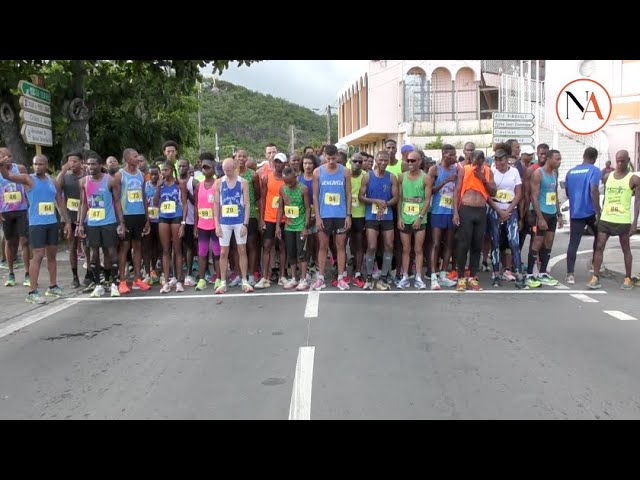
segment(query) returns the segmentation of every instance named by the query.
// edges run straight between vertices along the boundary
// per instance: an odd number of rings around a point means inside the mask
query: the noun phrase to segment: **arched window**
[[[431,83],[433,91],[433,111],[435,116],[434,120],[452,120],[454,115],[452,101],[452,76],[448,69],[443,67],[438,67],[433,72],[431,78]]]
[[[429,105],[428,84],[425,71],[418,67],[413,67],[406,73],[404,81],[404,120],[408,122],[417,121],[428,121]]]

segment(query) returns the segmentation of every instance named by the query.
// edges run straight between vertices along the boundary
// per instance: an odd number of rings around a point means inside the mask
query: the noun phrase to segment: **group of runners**
[[[0,148],[0,205],[10,274],[5,286],[15,286],[14,264],[20,244],[26,272],[23,284],[29,288],[27,303],[44,303],[38,284],[40,265],[46,253],[50,283],[43,296],[63,295],[57,283],[56,247],[62,230],[68,242],[74,288],[81,288],[92,296],[120,296],[134,289],[148,291],[157,283],[161,293],[183,292],[187,286],[204,291],[210,283],[219,295],[236,286],[247,293],[277,284],[287,290],[324,289],[330,274],[333,287],[387,290],[413,288],[438,290],[446,286],[461,291],[482,289],[476,272],[489,269],[493,288],[512,281],[517,289],[559,284],[547,271],[557,227],[563,225],[558,196],[558,169],[562,160],[560,152],[540,143],[535,152],[512,141],[495,145],[490,159],[471,142],[465,143],[461,159],[453,145],[443,145],[441,159],[436,165],[412,145],[403,145],[399,159],[395,140],[386,140],[384,149],[372,154],[357,152],[348,158],[345,146],[326,145],[320,155],[308,146],[302,155],[281,153],[273,143],[265,147],[266,160],[257,165],[242,148],[220,163],[211,152],[202,152],[194,166],[177,156],[177,143],[168,140],[163,147],[163,156],[150,163],[132,147],[124,150],[121,164],[114,156],[104,160],[94,152],[67,152],[57,179],[47,174],[48,157],[38,154],[33,160],[33,175],[13,162],[10,150]],[[621,151],[616,154],[616,169],[603,178],[595,163],[599,152],[589,146],[584,153],[584,163],[567,172],[566,187],[571,209],[571,232],[567,258],[567,283],[574,284],[576,252],[586,225],[596,230],[590,288],[598,288],[603,249],[609,236],[619,236],[625,259],[626,277],[622,288],[632,288],[629,237],[637,222],[640,196],[636,195],[633,221],[631,203],[640,179],[629,171],[629,152]],[[87,254],[87,273],[82,283],[78,274],[78,252],[84,244]],[[599,182],[605,185],[604,205],[599,204]],[[526,264],[521,254],[528,235],[530,239]]]

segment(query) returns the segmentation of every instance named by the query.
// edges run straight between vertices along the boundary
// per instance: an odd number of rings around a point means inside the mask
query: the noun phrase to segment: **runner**
[[[429,171],[430,180],[432,184],[431,219],[431,226],[433,239],[430,254],[431,278],[431,290],[440,290],[440,286],[451,287],[456,285],[457,275],[454,267],[451,276],[456,279],[449,278],[447,269],[450,261],[455,264],[454,241],[456,227],[453,222],[453,202],[458,176],[458,166],[456,156],[456,150],[454,146],[448,144],[441,147],[442,159],[438,165],[433,165]],[[445,245],[441,264],[441,245]]]
[[[571,285],[575,284],[575,276],[574,271],[576,260],[577,251],[587,225],[594,231],[592,265],[597,247],[597,219],[601,217],[599,186],[601,178],[601,170],[594,166],[598,156],[598,150],[592,147],[586,147],[583,156],[583,163],[574,167],[567,172],[565,179],[565,189],[569,200],[570,216],[570,238],[567,250],[567,284]]]
[[[318,239],[315,215],[315,208],[313,202],[314,197],[313,192],[313,172],[318,165],[316,155],[312,152],[306,152],[302,160],[303,170],[303,174],[298,177],[298,181],[302,184],[306,186],[309,192],[310,210],[309,221],[306,226],[308,233],[306,240],[305,259],[310,266],[309,270],[312,274],[316,269],[315,264],[317,257]],[[308,272],[306,280],[310,285],[310,276]]]
[[[44,295],[56,298],[62,296],[62,290],[57,284],[57,264],[56,260],[59,230],[59,224],[55,213],[57,209],[64,222],[64,235],[67,240],[71,234],[71,225],[61,195],[61,189],[57,182],[47,174],[48,158],[44,155],[36,155],[33,159],[34,174],[13,174],[14,166],[5,150],[0,166],[0,172],[4,178],[10,182],[25,185],[26,194],[29,204],[29,235],[33,256],[30,266],[30,274],[31,288],[26,298],[26,303],[46,303],[38,291],[38,282],[41,263],[46,251],[49,280],[49,286]]]
[[[79,238],[75,234],[78,224],[78,214],[80,206],[80,179],[85,176],[83,165],[82,156],[81,152],[71,152],[64,155],[64,162],[61,170],[56,180],[61,187],[64,198],[68,216],[72,224],[72,232],[75,233],[68,238],[69,260],[73,276],[72,285],[76,289],[81,286],[78,275],[78,256]]]
[[[192,276],[195,244],[194,234],[195,222],[195,207],[194,182],[197,183],[193,176],[189,175],[190,163],[185,159],[180,159],[177,164],[179,173],[179,180],[185,184],[187,189],[187,212],[186,223],[182,240],[182,250],[186,265],[186,273],[184,285],[190,287],[196,284],[195,280]]]
[[[349,289],[349,285],[343,278],[346,267],[346,233],[351,227],[351,201],[346,200],[352,198],[351,177],[350,170],[337,163],[337,148],[333,145],[327,145],[324,150],[324,157],[325,163],[315,170],[313,174],[313,189],[314,203],[317,207],[316,216],[316,225],[318,230],[319,244],[317,263],[318,269],[316,280],[312,288],[318,290],[326,287],[324,275],[330,237],[334,234],[337,251],[338,277],[338,288],[342,290]]]
[[[163,179],[154,196],[154,204],[160,205],[159,222],[159,233],[162,251],[163,276],[167,279],[171,278],[162,285],[160,293],[169,293],[174,286],[176,292],[184,292],[183,281],[183,261],[181,243],[181,239],[184,235],[187,211],[186,207],[187,199],[187,190],[185,184],[175,179],[173,175],[174,169],[170,161],[166,161],[163,165],[161,171]],[[169,278],[172,249],[174,260],[174,276]]]
[[[394,244],[394,224],[392,211],[398,200],[398,183],[395,175],[386,171],[389,160],[389,153],[381,151],[376,154],[374,170],[362,179],[359,195],[359,201],[365,204],[366,209],[365,218],[365,223],[367,239],[367,248],[365,260],[367,268],[367,282],[363,288],[370,291],[373,287],[373,267],[379,234],[382,233],[384,248],[383,260],[380,279],[376,281],[376,287],[380,290],[390,290],[389,275],[392,264]]]
[[[403,249],[402,260],[403,276],[397,287],[403,289],[410,287],[410,282],[408,274],[411,249],[411,237],[414,236],[414,244],[416,271],[414,287],[420,289],[426,289],[426,285],[423,279],[423,265],[424,261],[423,248],[427,218],[427,214],[430,204],[432,183],[430,177],[421,170],[422,156],[418,151],[411,150],[408,154],[406,160],[408,170],[398,178],[398,196],[401,200],[398,204],[398,228],[400,232]]]
[[[640,178],[629,171],[630,156],[627,150],[621,150],[616,153],[616,170],[605,175],[603,179],[605,186],[605,195],[602,213],[598,222],[597,244],[593,264],[594,274],[587,286],[591,289],[601,288],[599,278],[604,249],[610,236],[618,236],[621,248],[623,252],[625,267],[625,278],[620,288],[627,290],[632,289],[634,285],[631,278],[632,264],[632,256],[629,237],[635,233],[640,209]],[[631,220],[631,198],[635,194],[633,222]]]
[[[488,199],[490,209],[487,215],[487,221],[489,226],[492,248],[491,252],[493,272],[492,277],[492,287],[501,287],[500,270],[500,253],[501,237],[506,235],[513,260],[516,276],[516,287],[520,289],[525,288],[524,279],[521,270],[521,257],[519,247],[518,225],[519,219],[518,205],[522,195],[522,183],[517,169],[508,165],[507,160],[508,156],[506,150],[498,149],[494,155],[494,162],[491,168],[496,186],[496,194]]]
[[[142,242],[143,244],[143,266],[147,275],[143,281],[149,285],[158,283],[159,277],[156,271],[156,266],[161,256],[161,251],[159,235],[159,205],[154,202],[155,192],[159,186],[160,172],[157,166],[153,165],[149,169],[150,180],[145,183],[145,195],[147,199],[147,209],[150,226],[150,231],[148,235],[143,236]]]
[[[453,223],[459,227],[457,243],[457,266],[458,274],[457,291],[464,291],[468,288],[475,291],[482,290],[476,275],[486,228],[486,203],[489,197],[496,194],[495,184],[491,170],[485,163],[485,156],[482,150],[474,150],[472,158],[472,164],[459,169],[455,193],[453,199]],[[469,276],[465,279],[465,265],[469,251]]]
[[[201,166],[204,176],[204,180],[196,185],[196,192],[195,219],[197,226],[195,233],[198,243],[198,267],[199,267],[196,290],[201,291],[206,288],[206,273],[208,266],[209,253],[213,256],[217,279],[217,288],[221,285],[220,264],[220,246],[218,237],[215,231],[216,227],[214,216],[215,194],[215,179],[214,175],[215,165],[215,160],[211,158],[202,159]]]
[[[526,284],[531,288],[535,288],[535,282],[529,282],[533,277],[533,267],[540,257],[540,274],[534,279],[544,285],[555,286],[559,282],[547,273],[547,268],[554,239],[557,223],[562,229],[563,219],[558,205],[557,192],[557,171],[561,162],[561,153],[556,150],[549,150],[546,161],[543,168],[538,168],[532,173],[530,185],[531,198],[536,216],[536,226],[535,235],[530,248],[529,261],[527,267],[527,277]]]
[[[365,204],[359,201],[359,195],[362,179],[367,175],[362,168],[364,159],[363,155],[359,153],[355,153],[351,159],[352,212],[352,224],[348,234],[351,253],[354,258],[354,277],[353,282],[356,287],[363,288],[366,283],[361,274],[363,265],[364,247],[366,243],[365,222]]]
[[[277,214],[279,206],[279,192],[281,187],[284,183],[282,172],[289,161],[284,153],[279,153],[274,156],[274,170],[267,175],[261,178],[261,191],[265,195],[261,195],[260,199],[261,207],[259,213],[259,219],[260,229],[263,233],[263,238],[264,242],[263,247],[262,278],[256,283],[255,288],[260,289],[269,288],[271,284],[270,278],[271,254],[275,239],[277,240],[280,253],[279,278],[278,284],[284,286],[286,280],[285,275],[286,253],[284,241],[275,237]]]
[[[132,259],[134,278],[131,288],[146,291],[150,289],[149,285],[142,281],[141,273],[142,253],[142,237],[150,232],[150,225],[148,215],[148,204],[144,189],[145,182],[143,174],[138,170],[138,152],[132,148],[126,148],[123,152],[123,161],[124,167],[113,175],[114,180],[120,183],[121,204],[125,223],[125,235],[120,244],[119,251],[119,273],[120,281],[118,289],[120,294],[130,293],[126,280],[127,258],[132,248],[133,251]]]
[[[226,158],[222,165],[225,175],[215,183],[214,214],[217,235],[219,239],[221,249],[220,256],[220,263],[221,285],[215,290],[215,294],[224,294],[227,289],[226,280],[229,250],[232,234],[235,236],[239,257],[239,263],[241,278],[241,288],[246,294],[254,291],[253,287],[247,282],[247,259],[246,244],[250,214],[249,210],[250,200],[249,189],[247,181],[237,175],[235,171],[235,163],[233,158]]]
[[[260,232],[258,222],[258,211],[260,203],[261,193],[260,177],[255,171],[248,168],[248,156],[246,150],[240,148],[236,153],[235,158],[238,164],[238,174],[247,181],[249,186],[250,204],[250,216],[249,220],[247,244],[248,268],[250,273],[249,278],[249,284],[253,286],[260,279],[260,275],[258,271],[258,260],[260,252],[259,244]]]
[[[89,249],[90,264],[89,269],[92,274],[93,281],[86,289],[94,288],[90,297],[99,297],[105,294],[105,290],[101,282],[100,248],[103,248],[104,266],[110,266],[111,277],[109,282],[105,275],[105,284],[110,283],[110,296],[119,297],[118,281],[119,271],[117,251],[119,238],[124,238],[126,228],[124,221],[121,202],[113,200],[120,198],[120,182],[102,171],[102,161],[96,153],[91,153],[86,160],[88,175],[80,180],[80,189],[81,205],[76,235],[81,238],[86,238]]]
[[[5,248],[3,252],[6,256],[9,273],[5,286],[8,287],[15,286],[15,274],[14,269],[18,252],[18,248],[20,244],[25,271],[23,285],[27,287],[31,286],[29,277],[30,267],[29,229],[28,215],[29,207],[24,185],[16,182],[6,181],[0,187],[0,218],[2,225],[5,242]],[[28,175],[26,167],[12,162],[12,154],[8,148],[2,147],[0,151],[0,161],[11,164],[11,175]]]
[[[285,241],[291,274],[291,279],[284,284],[285,289],[307,290],[309,286],[307,279],[307,257],[305,249],[310,213],[309,189],[304,184],[298,183],[295,170],[291,167],[286,167],[283,171],[284,180],[285,184],[280,188],[280,204],[277,216],[276,227],[276,235],[277,239],[282,239],[281,222],[282,218],[286,218],[284,231]],[[296,281],[297,263],[301,263],[300,283]]]

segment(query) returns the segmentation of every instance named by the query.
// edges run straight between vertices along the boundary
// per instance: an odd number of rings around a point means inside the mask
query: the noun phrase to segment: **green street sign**
[[[20,90],[20,94],[33,99],[49,104],[51,103],[51,95],[49,90],[44,89],[24,80],[21,80],[18,85],[18,89]]]

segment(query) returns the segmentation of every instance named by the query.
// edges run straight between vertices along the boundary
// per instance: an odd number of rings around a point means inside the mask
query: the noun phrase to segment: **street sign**
[[[530,136],[534,134],[534,131],[531,129],[516,129],[512,128],[506,129],[500,129],[494,128],[493,132],[494,136]]]
[[[49,90],[44,89],[24,80],[20,80],[18,86],[19,91],[20,89],[20,94],[33,99],[49,104],[51,103],[51,95]]]
[[[49,128],[40,127],[28,124],[24,124],[21,129],[21,134],[24,140],[27,144],[49,146],[53,146],[52,130]]]
[[[526,129],[535,127],[533,121],[517,121],[493,121],[493,129],[500,128],[522,128]]]
[[[534,145],[534,139],[531,137],[524,137],[512,136],[510,137],[493,137],[493,139],[492,143],[504,143],[511,139],[513,139],[517,141],[520,145]]]
[[[51,107],[48,105],[28,98],[23,96],[21,96],[19,100],[20,105],[22,109],[50,116],[51,114]]]
[[[20,117],[25,123],[39,126],[50,127],[52,126],[51,117],[34,113],[29,111],[21,110],[20,113]]]
[[[533,120],[535,116],[531,113],[522,113],[500,112],[495,112],[493,115],[493,120]]]

